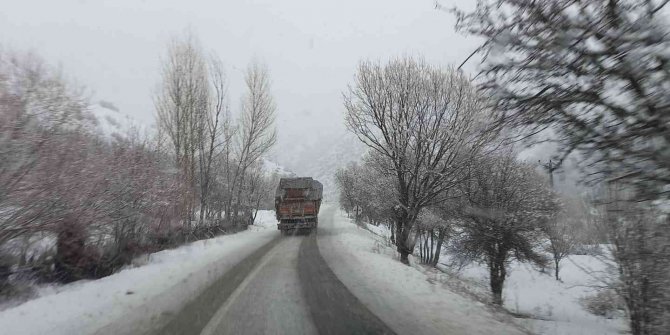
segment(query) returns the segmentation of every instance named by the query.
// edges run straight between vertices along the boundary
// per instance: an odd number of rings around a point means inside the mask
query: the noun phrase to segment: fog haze
[[[344,134],[341,93],[352,78],[356,64],[363,58],[382,60],[407,54],[420,55],[433,63],[458,64],[474,49],[476,42],[454,32],[454,16],[436,8],[432,0],[312,1],[301,0],[281,1],[83,1],[9,1],[3,0],[0,15],[0,40],[7,48],[34,51],[49,61],[61,65],[65,73],[90,91],[93,103],[100,100],[112,102],[121,111],[148,127],[154,123],[153,93],[159,80],[160,60],[165,56],[167,44],[171,37],[189,31],[196,35],[205,49],[215,53],[224,61],[229,79],[230,103],[233,114],[238,110],[244,69],[253,58],[269,64],[277,108],[277,124],[279,139],[272,156],[282,164],[293,165],[282,158],[282,152],[294,149],[297,141],[317,141],[325,136],[336,137]],[[444,7],[467,4],[467,1],[442,1]],[[295,164],[289,168],[301,170]]]

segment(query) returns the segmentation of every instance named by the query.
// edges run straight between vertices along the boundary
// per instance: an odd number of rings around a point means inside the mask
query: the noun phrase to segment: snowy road
[[[0,333],[28,335],[111,334],[117,335],[144,334],[390,334],[485,335],[494,334],[519,335],[529,333],[514,324],[509,315],[493,311],[483,304],[453,291],[443,283],[456,279],[417,265],[409,267],[398,262],[395,250],[385,238],[355,224],[333,205],[324,204],[321,211],[318,232],[305,236],[281,236],[276,229],[274,213],[267,211],[260,212],[258,223],[244,232],[191,243],[175,249],[160,251],[146,257],[146,263],[98,280],[77,282],[0,313]]]
[[[315,233],[307,236],[279,236],[235,266],[196,299],[183,308],[181,312],[173,316],[168,316],[171,320],[161,329],[155,330],[154,334],[183,334],[187,333],[218,334],[393,334],[390,329],[345,288],[328,266],[320,254]],[[320,216],[320,226],[331,226],[335,208],[325,207]]]

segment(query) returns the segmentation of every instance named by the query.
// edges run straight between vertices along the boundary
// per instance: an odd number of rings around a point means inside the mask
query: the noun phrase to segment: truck
[[[322,199],[323,187],[320,182],[310,177],[300,177],[296,178],[281,178],[275,193],[275,211],[278,222],[278,229],[285,235],[300,232],[305,232],[309,233],[318,226],[318,215]]]

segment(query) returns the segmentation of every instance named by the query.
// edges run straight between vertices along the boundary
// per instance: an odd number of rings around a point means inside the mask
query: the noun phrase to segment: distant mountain
[[[108,101],[102,100],[101,99],[98,103],[101,107],[114,111],[118,113],[120,112],[118,108],[114,103]]]
[[[302,137],[298,139],[281,139],[268,158],[289,170],[295,172],[298,176],[313,177],[324,184],[324,198],[329,199],[335,199],[338,194],[334,176],[338,169],[345,166],[350,162],[360,160],[365,151],[364,145],[344,129],[338,130],[325,130],[317,135],[310,136],[312,138]]]
[[[263,164],[263,168],[268,175],[275,175],[279,177],[296,177],[297,175],[293,172],[278,164],[266,158],[262,158]]]

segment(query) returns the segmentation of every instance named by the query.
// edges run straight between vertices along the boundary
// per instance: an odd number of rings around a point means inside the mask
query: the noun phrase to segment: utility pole
[[[553,173],[556,168],[556,165],[550,160],[546,163],[542,164],[541,160],[538,160],[538,164],[544,168],[548,173],[549,175],[549,180],[551,189],[554,190],[554,182]],[[545,273],[546,269],[544,265],[543,264],[540,271],[541,273]],[[554,219],[551,220],[555,220],[555,217]]]
[[[550,159],[547,163],[543,163],[539,160],[538,159],[538,163],[548,172],[549,176],[550,185],[553,190],[554,186],[554,178],[553,174],[557,167]]]

